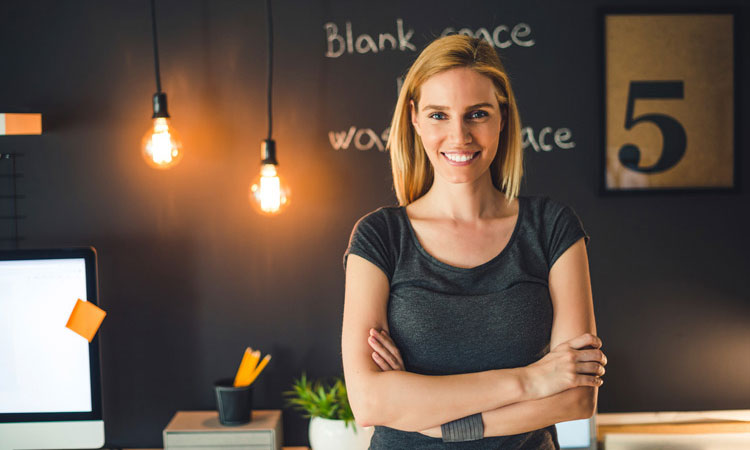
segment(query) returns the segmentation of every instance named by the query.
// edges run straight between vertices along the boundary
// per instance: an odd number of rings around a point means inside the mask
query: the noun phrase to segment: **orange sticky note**
[[[249,381],[257,365],[260,358],[260,351],[258,350],[253,351],[252,347],[248,347],[243,356],[240,366],[237,371],[233,385],[235,387],[241,387],[249,385],[250,381]]]
[[[0,135],[42,135],[42,117],[40,113],[0,113]]]
[[[92,303],[78,299],[68,320],[66,327],[80,335],[91,342],[107,313]]]

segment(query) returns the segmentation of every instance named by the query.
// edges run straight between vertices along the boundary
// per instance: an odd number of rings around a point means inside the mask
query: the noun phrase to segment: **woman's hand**
[[[400,352],[386,331],[382,330],[370,329],[370,335],[367,340],[373,350],[372,357],[375,362],[382,371],[397,370],[405,370],[403,361]],[[442,431],[440,425],[426,430],[420,431],[421,434],[438,439],[442,439]]]
[[[397,370],[405,370],[403,361],[400,352],[388,334],[385,330],[377,330],[371,327],[368,343],[373,349],[372,358],[382,371]]]
[[[578,386],[601,386],[603,382],[601,378],[605,372],[604,367],[607,363],[607,358],[601,350],[602,342],[598,337],[588,333],[584,334],[559,345],[538,361],[527,366],[526,389],[533,399],[544,398]]]

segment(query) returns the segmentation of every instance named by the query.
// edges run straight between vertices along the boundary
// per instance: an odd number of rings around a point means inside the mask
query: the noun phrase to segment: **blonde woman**
[[[342,341],[344,372],[353,411],[358,424],[375,427],[370,449],[430,449],[453,448],[449,442],[465,441],[460,449],[559,449],[554,423],[593,416],[606,362],[596,330],[586,248],[588,237],[573,210],[547,197],[518,196],[522,172],[522,150],[518,110],[507,75],[494,49],[481,39],[452,35],[435,40],[419,55],[406,76],[393,117],[388,144],[398,206],[382,207],[357,221],[344,257],[346,280]]]

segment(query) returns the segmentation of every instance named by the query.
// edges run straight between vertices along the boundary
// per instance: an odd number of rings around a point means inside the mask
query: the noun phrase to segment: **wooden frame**
[[[600,76],[602,145],[600,153],[600,194],[605,195],[656,193],[678,194],[704,192],[740,192],[739,117],[739,81],[737,23],[738,9],[599,9],[601,68]]]

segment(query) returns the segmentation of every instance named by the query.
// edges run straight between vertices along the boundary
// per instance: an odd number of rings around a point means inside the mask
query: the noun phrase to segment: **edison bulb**
[[[154,168],[165,169],[172,167],[180,161],[183,155],[181,139],[175,129],[170,126],[169,118],[163,117],[153,118],[153,127],[145,133],[142,143],[142,154],[147,163]]]
[[[288,186],[279,176],[275,164],[263,164],[261,167],[260,175],[254,180],[250,187],[249,195],[251,203],[256,210],[262,214],[269,215],[274,215],[283,211],[289,203],[291,191]]]

